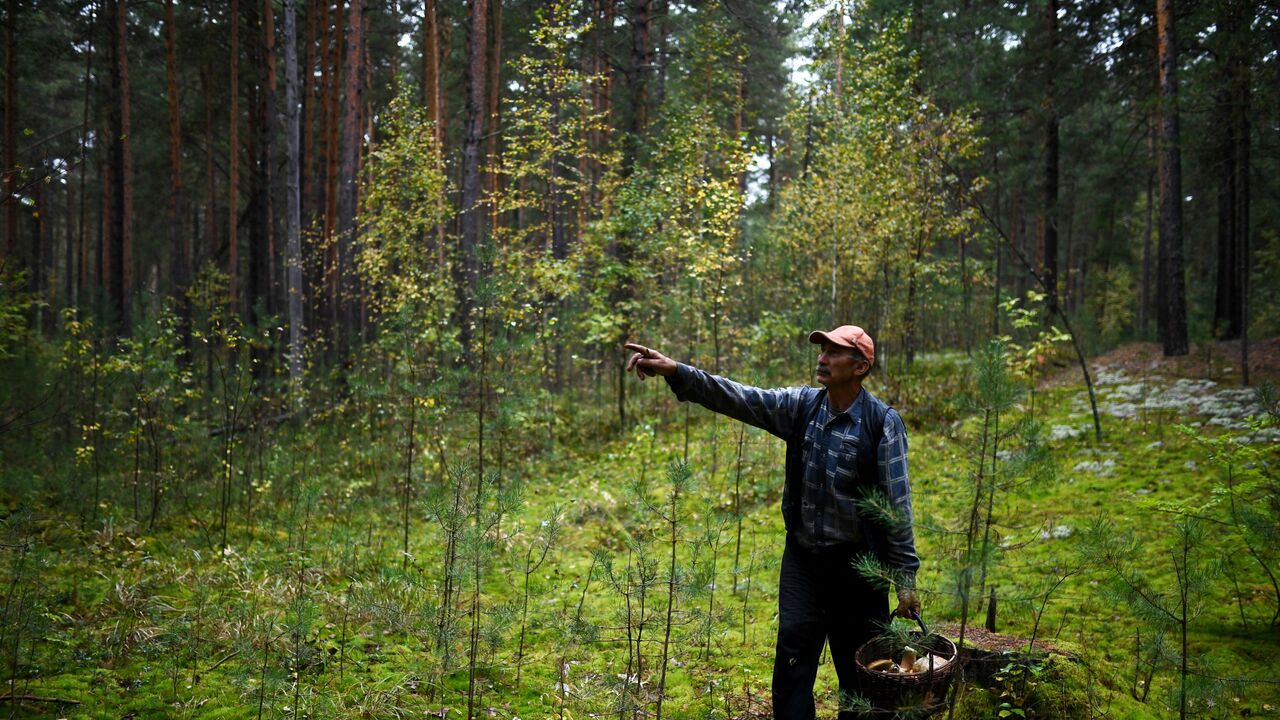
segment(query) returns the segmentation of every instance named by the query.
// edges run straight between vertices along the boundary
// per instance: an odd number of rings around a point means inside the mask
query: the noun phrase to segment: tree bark
[[[1152,237],[1156,172],[1150,168],[1147,173],[1145,192],[1145,206],[1141,276],[1141,284],[1138,315],[1139,332],[1145,336],[1151,316],[1152,298]],[[1148,122],[1147,142],[1148,150],[1154,157],[1154,123]]]
[[[341,361],[345,364],[350,360],[349,345],[357,328],[356,304],[357,300],[357,281],[354,264],[357,191],[360,153],[362,145],[362,114],[364,90],[363,50],[365,26],[363,16],[367,0],[352,0],[348,8],[346,38],[346,58],[344,64],[344,106],[341,151],[342,155],[338,192],[338,259],[337,266],[339,289],[339,352]]]
[[[180,101],[177,78],[177,59],[176,55],[177,35],[173,0],[165,0],[166,85],[167,89],[170,174],[170,194],[168,206],[172,281],[175,294],[181,298],[178,305],[184,338],[188,337],[190,306],[185,300],[190,274],[191,243],[182,229],[183,201],[184,192],[182,175]]]
[[[108,104],[107,152],[108,156],[108,171],[104,192],[104,239],[101,264],[107,306],[116,328],[123,329],[125,320],[124,241],[124,188],[126,184],[124,169],[124,146],[123,95],[124,83],[120,58],[125,52],[121,46],[122,0],[108,0],[102,19],[109,39],[111,99]]]
[[[258,251],[259,259],[259,272],[263,275],[259,283],[259,294],[269,315],[277,313],[281,308],[280,297],[281,286],[277,269],[276,212],[274,200],[277,191],[275,168],[276,164],[277,110],[276,48],[273,0],[262,0],[262,66],[266,77],[260,82],[263,94],[261,108],[260,129],[262,134],[260,168],[262,183],[260,199],[263,204],[261,224],[261,246]]]
[[[562,170],[562,158],[559,153],[562,142],[560,117],[564,93],[563,80],[563,68],[557,65],[550,68],[549,89],[550,117],[549,132],[551,151],[548,156],[547,176],[548,180],[546,204],[550,246],[552,258],[563,261],[568,255],[568,233],[565,209]],[[553,27],[564,19],[555,17],[555,6],[548,8],[548,25]]]
[[[120,270],[121,292],[119,303],[121,328],[126,335],[130,333],[132,317],[134,282],[133,235],[133,167],[131,131],[130,82],[127,42],[127,10],[125,0],[119,0],[116,6],[117,12],[116,18],[118,38],[117,54],[120,79],[120,131],[121,160],[120,213],[121,242]]]
[[[289,329],[288,367],[290,379],[296,390],[301,382],[303,353],[302,336],[303,323],[302,306],[301,207],[299,181],[298,72],[297,63],[295,0],[284,0],[285,78],[285,127],[286,143],[285,164],[286,196],[286,294]]]
[[[425,0],[423,22],[424,71],[423,80],[423,100],[428,119],[434,124],[436,141],[443,146],[443,117],[441,97],[440,69],[442,64],[440,54],[440,22],[438,4],[436,0]]]
[[[1158,328],[1165,356],[1187,355],[1188,345],[1182,236],[1182,199],[1180,157],[1179,114],[1177,99],[1177,77],[1176,26],[1174,0],[1157,0],[1157,28],[1159,72],[1160,118],[1160,196],[1158,306],[1159,317]]]
[[[344,36],[344,16],[340,0],[333,12],[329,47],[330,65],[328,77],[328,93],[326,127],[325,243],[325,276],[327,288],[327,306],[331,332],[335,335],[340,334],[339,271],[336,236],[338,223],[339,143],[339,128],[343,53],[341,40]]]
[[[94,86],[93,79],[93,66],[94,46],[91,34],[85,49],[85,64],[84,89],[78,175],[79,174],[77,251],[78,253],[77,274],[70,299],[73,305],[78,305],[81,293],[87,286],[90,276],[89,254],[87,235],[87,214],[88,196],[86,186],[89,169],[87,146],[88,142],[90,97]],[[90,17],[89,27],[93,27],[96,16],[96,5],[91,2],[88,10]],[[13,47],[11,41],[8,47]]]
[[[1219,132],[1217,157],[1218,172],[1216,240],[1217,244],[1215,297],[1213,333],[1216,338],[1225,340],[1239,338],[1240,326],[1239,304],[1241,297],[1237,284],[1240,277],[1237,239],[1236,218],[1237,174],[1235,152],[1237,146],[1232,119],[1233,90],[1229,78],[1221,78],[1222,84],[1215,98],[1217,121],[1214,128]]]
[[[632,111],[630,133],[624,158],[624,174],[629,175],[638,155],[639,143],[648,125],[649,77],[652,67],[652,54],[650,46],[650,33],[652,0],[631,0],[631,15],[632,43],[627,75],[630,91]]]
[[[1218,81],[1220,88],[1216,96],[1216,128],[1219,133],[1218,176],[1217,267],[1214,324],[1215,335],[1222,339],[1240,339],[1244,329],[1244,294],[1249,262],[1246,253],[1249,229],[1250,130],[1248,112],[1250,102],[1251,4],[1240,0],[1225,0],[1220,4],[1215,37],[1220,36]]]
[[[423,33],[424,61],[423,88],[423,97],[428,119],[433,125],[433,134],[439,150],[439,157],[442,164],[445,156],[445,145],[447,134],[447,128],[441,70],[443,63],[444,44],[442,40],[440,11],[436,0],[424,0]],[[435,250],[442,255],[446,252],[446,222],[441,222],[435,229]],[[445,200],[442,193],[437,200],[442,218]]]
[[[1043,220],[1041,244],[1041,272],[1047,292],[1047,304],[1051,313],[1056,310],[1058,303],[1058,210],[1059,188],[1059,121],[1055,83],[1058,36],[1057,24],[1058,0],[1048,0],[1046,6],[1045,95],[1044,99],[1045,135],[1043,177]]]
[[[309,226],[317,203],[313,199],[315,163],[314,159],[316,110],[317,94],[315,90],[314,73],[316,65],[316,43],[317,15],[322,4],[316,0],[309,0],[306,13],[305,59],[301,77],[301,102],[304,109],[300,133],[302,145],[300,155],[300,215]],[[294,41],[296,45],[296,27]]]
[[[230,13],[230,70],[229,113],[229,151],[228,172],[229,178],[228,201],[228,246],[229,250],[228,269],[228,282],[230,311],[233,316],[237,315],[239,309],[238,274],[239,268],[238,237],[239,147],[239,0],[231,0]]]
[[[201,86],[204,98],[205,144],[205,181],[206,185],[205,236],[202,246],[207,254],[207,261],[216,266],[220,256],[220,243],[217,224],[217,197],[214,152],[215,138],[211,70],[206,66],[201,71]],[[206,29],[213,27],[210,22]]]
[[[491,197],[497,193],[502,184],[501,167],[501,94],[502,0],[490,0],[490,21],[489,32],[487,94],[487,121],[488,125],[487,162],[488,167],[486,189]],[[491,201],[491,227],[498,227],[498,203]],[[554,6],[549,5],[546,12],[554,13]]]
[[[458,278],[458,308],[463,348],[470,348],[469,317],[478,277],[477,247],[482,239],[483,227],[483,213],[480,207],[481,191],[482,146],[485,125],[486,79],[488,0],[471,0],[469,16],[466,73],[466,114],[462,160],[462,176],[461,238],[459,263],[461,274]]]
[[[17,190],[16,105],[16,84],[15,57],[17,50],[15,33],[17,6],[17,0],[8,0],[7,7],[5,29],[5,64],[4,175],[6,216],[4,249],[6,258],[13,258],[16,249],[18,204],[16,195]]]

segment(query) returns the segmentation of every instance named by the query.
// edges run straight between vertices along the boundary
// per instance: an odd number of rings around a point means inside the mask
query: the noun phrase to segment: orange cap
[[[813,331],[809,337],[809,341],[814,344],[829,342],[835,345],[856,349],[864,356],[869,363],[874,364],[875,347],[871,336],[860,327],[852,325],[844,325],[829,331]]]

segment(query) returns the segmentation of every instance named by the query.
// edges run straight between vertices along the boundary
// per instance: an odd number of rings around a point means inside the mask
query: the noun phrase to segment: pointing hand
[[[628,342],[623,347],[634,352],[626,364],[626,372],[635,371],[638,377],[642,380],[650,376],[660,375],[666,377],[673,375],[677,368],[677,363],[656,350],[634,343]]]

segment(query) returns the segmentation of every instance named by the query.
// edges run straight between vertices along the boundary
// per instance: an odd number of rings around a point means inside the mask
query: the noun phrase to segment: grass
[[[448,665],[434,643],[446,542],[421,493],[414,501],[408,570],[402,561],[396,484],[403,457],[393,426],[368,427],[337,417],[321,424],[272,429],[255,481],[252,519],[245,493],[237,495],[228,551],[221,552],[212,529],[217,486],[208,463],[174,461],[166,516],[153,530],[132,518],[128,472],[113,470],[97,521],[81,524],[83,507],[71,504],[54,479],[66,476],[67,457],[5,449],[23,461],[5,464],[3,587],[8,589],[0,662],[7,693],[79,701],[9,703],[17,717],[118,718],[123,716],[192,718],[455,717],[466,713],[466,639],[472,575],[459,578]],[[483,574],[477,684],[484,717],[615,717],[627,657],[624,598],[604,583],[595,553],[626,563],[628,543],[651,529],[661,582],[650,590],[639,698],[652,704],[666,596],[663,525],[627,489],[643,475],[658,498],[668,463],[684,458],[685,416],[657,382],[632,393],[647,422],[619,435],[603,417],[574,430],[574,440],[537,453],[518,435],[502,445],[509,482],[523,483],[523,505],[494,528]],[[744,434],[742,567],[732,588],[737,426],[695,408],[689,427],[694,488],[686,503],[679,559],[687,579],[712,560],[700,532],[723,521],[712,606],[709,582],[680,586],[664,714],[673,717],[745,717],[767,698],[776,620],[776,576],[783,532],[779,509],[783,444],[752,428]],[[994,507],[999,546],[987,578],[1001,599],[1001,631],[1030,636],[1043,585],[1077,558],[1086,526],[1100,516],[1141,540],[1138,559],[1158,585],[1173,581],[1167,546],[1172,518],[1159,501],[1201,503],[1220,480],[1203,447],[1172,426],[1192,418],[1166,415],[1106,420],[1101,443],[1089,434],[1049,443],[1058,477],[1001,492]],[[1097,717],[1168,718],[1175,676],[1168,666],[1157,669],[1145,704],[1133,698],[1135,615],[1105,593],[1109,568],[1087,565],[1052,593],[1044,607],[1038,635],[1077,656],[1078,663],[1059,658],[1043,681],[1038,717],[1068,717],[1087,705]],[[958,401],[930,397],[917,417],[906,403],[925,612],[932,622],[958,621],[952,546],[969,500],[970,430]],[[1216,678],[1265,677],[1280,661],[1277,629],[1264,627],[1275,602],[1260,572],[1250,568],[1240,577],[1247,628],[1242,626],[1232,584],[1217,578],[1190,633],[1190,648]],[[520,687],[515,689],[515,657],[525,549],[555,505],[565,510],[565,532],[531,582],[530,624]],[[1273,714],[1280,692],[1273,681],[1247,684],[1217,683],[1196,697],[1216,703],[1204,715]],[[1083,386],[1063,386],[1036,393],[1037,418],[1046,426],[1084,424],[1077,401]],[[962,717],[991,717],[1001,694],[971,686],[961,702]],[[835,714],[834,671],[825,662],[817,680],[820,714]],[[1110,475],[1075,469],[1084,461],[1114,461]],[[421,467],[419,488],[435,483],[431,467]],[[965,363],[952,355],[942,359],[950,375]],[[453,441],[454,457],[467,453],[467,437]],[[1228,551],[1210,536],[1206,556]],[[574,630],[577,617],[592,625],[590,634]]]

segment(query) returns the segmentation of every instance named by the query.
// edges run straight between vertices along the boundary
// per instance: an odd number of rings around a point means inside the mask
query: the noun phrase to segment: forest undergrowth
[[[222,375],[227,422],[200,430],[166,414],[164,396],[140,394],[139,410],[104,409],[77,432],[41,426],[3,436],[3,611],[0,637],[3,701],[15,717],[275,717],[764,717],[768,707],[782,523],[778,512],[783,444],[761,432],[675,403],[660,382],[640,385],[629,400],[639,421],[619,433],[615,419],[584,410],[550,431],[524,419],[473,425],[461,409],[434,416],[428,399],[408,436],[406,417],[379,396],[358,393],[322,414],[273,416],[234,395],[236,367]],[[1280,703],[1278,629],[1275,399],[1265,391],[1100,371],[1104,438],[1095,439],[1082,384],[1058,385],[1027,394],[1005,370],[1011,360],[998,349],[918,358],[909,379],[871,389],[900,401],[908,425],[925,616],[933,623],[980,625],[994,596],[1001,635],[1025,649],[1005,656],[994,680],[961,687],[959,716],[1167,718],[1182,706],[1194,717],[1266,716]],[[824,662],[817,682],[821,714],[836,712],[834,671]],[[996,401],[983,383],[1007,383]]]

